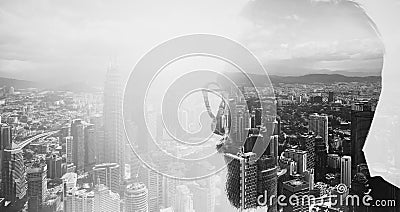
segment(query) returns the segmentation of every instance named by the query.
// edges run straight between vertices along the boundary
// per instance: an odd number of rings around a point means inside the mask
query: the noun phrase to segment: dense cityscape
[[[255,90],[244,86],[239,87],[245,98],[230,98],[229,103],[230,110],[219,112],[216,119],[229,121],[218,122],[215,133],[223,135],[216,144],[218,152],[222,153],[227,166],[226,170],[210,177],[194,181],[182,181],[171,179],[144,166],[138,158],[148,154],[157,155],[157,150],[138,141],[132,145],[146,147],[139,155],[134,154],[125,136],[122,118],[122,94],[121,79],[118,70],[110,66],[107,74],[104,91],[86,92],[52,91],[34,88],[18,89],[6,86],[1,89],[1,153],[1,186],[0,199],[2,211],[113,211],[188,212],[225,210],[229,206],[245,212],[266,206],[268,211],[369,211],[367,206],[344,204],[347,195],[373,195],[374,191],[370,194],[369,172],[362,150],[380,93],[380,82],[280,83],[273,83],[275,97],[259,100],[255,96]],[[269,197],[281,195],[302,197],[312,195],[316,198],[312,202],[282,206],[275,197],[261,205],[259,196],[265,194]],[[174,172],[193,172],[188,165],[160,158],[153,162],[155,166]],[[253,148],[259,138],[263,142],[269,139],[269,146],[258,157]],[[180,156],[202,151],[170,146],[164,145]],[[394,210],[395,202],[388,201],[385,211]],[[271,111],[262,111],[262,104],[273,105]],[[153,123],[159,127],[157,115],[152,115]],[[215,164],[200,164],[212,169]],[[165,135],[157,135],[161,139],[168,140]],[[268,93],[272,89],[262,89]]]

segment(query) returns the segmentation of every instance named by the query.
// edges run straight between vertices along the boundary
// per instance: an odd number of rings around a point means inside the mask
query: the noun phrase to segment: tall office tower
[[[81,119],[77,119],[72,122],[71,127],[71,134],[73,138],[73,143],[72,145],[73,149],[72,154],[73,162],[76,166],[78,171],[83,171],[84,169],[85,148],[84,141],[84,124],[82,120]]]
[[[11,126],[10,126],[6,124],[1,124],[0,122],[0,150],[4,150],[6,148],[11,144],[12,138],[11,130]]]
[[[122,98],[123,100],[122,91],[122,83],[121,76],[119,72],[115,66],[110,65],[107,72],[105,85],[104,92],[104,107],[103,111],[104,117],[105,144],[104,149],[105,162],[118,163],[121,167],[120,173],[122,177],[124,173],[124,149],[125,145],[123,145],[124,139],[123,127],[122,118]]]
[[[120,212],[120,197],[118,193],[116,193],[112,192],[109,188],[102,184],[98,185],[96,185],[94,191],[93,189],[94,195],[94,211],[97,212]]]
[[[66,161],[67,163],[71,163],[75,162],[73,160],[73,138],[72,136],[68,136],[63,138],[66,146]]]
[[[273,158],[273,164],[275,164],[276,165],[278,161],[279,155],[279,153],[278,146],[279,148],[278,137],[279,139],[278,135],[272,135],[274,136],[270,136],[270,145],[268,147],[270,151],[270,154]]]
[[[216,199],[215,198],[215,192],[216,187],[214,179],[216,177],[214,176],[201,180],[199,180],[189,186],[189,187],[193,194],[193,207],[195,211],[205,211],[214,212],[215,210]]]
[[[59,135],[59,139],[62,140],[62,139],[71,135],[70,132],[71,134],[71,128],[70,124],[68,124],[64,126],[60,129]]]
[[[230,203],[235,207],[242,210],[251,208],[255,208],[257,205],[257,173],[256,154],[251,152],[240,155],[235,155],[228,153],[225,154],[224,157],[227,162],[228,171],[227,180],[226,190]]]
[[[330,91],[328,94],[328,102],[334,102],[334,92]]]
[[[102,184],[108,187],[112,192],[119,193],[120,191],[121,176],[120,175],[120,167],[121,166],[116,163],[102,163],[104,164],[99,164],[94,166],[93,169],[93,176],[94,184],[99,185],[97,184]]]
[[[63,174],[62,165],[62,158],[57,155],[54,154],[46,158],[47,169],[47,178],[56,179],[60,179],[64,173]]]
[[[155,211],[159,211],[161,206],[164,204],[163,200],[163,190],[165,181],[164,180],[163,176],[154,171],[147,168],[145,168],[140,170],[139,177],[139,181],[144,183],[148,189],[148,198],[149,210],[150,212]]]
[[[250,122],[251,116],[250,118],[249,112],[246,105],[244,104],[238,104],[235,109],[236,111],[237,116],[236,119],[236,130],[237,128],[236,135],[236,143],[243,144],[247,136],[248,129],[250,128]]]
[[[10,146],[12,141],[11,126],[5,124],[1,124],[1,121],[0,124],[0,170],[2,170],[3,161],[3,157],[4,151],[6,148]]]
[[[177,193],[177,200],[175,208],[176,208],[176,212],[194,212],[193,205],[193,195],[190,191],[188,187],[185,185],[180,185],[176,187]]]
[[[85,153],[85,170],[89,170],[90,168],[96,164],[96,146],[97,146],[95,142],[96,142],[95,138],[96,138],[95,132],[95,128],[93,124],[87,124],[85,127],[84,131],[84,135]]]
[[[171,207],[175,205],[176,203],[176,188],[179,184],[178,180],[169,178],[166,178],[166,187],[165,192],[166,190],[166,196],[165,205],[169,207]]]
[[[324,141],[323,141],[322,137],[318,136],[315,139],[315,180],[320,181],[324,179],[325,175],[327,172],[327,148]]]
[[[351,179],[352,181],[351,174],[351,157],[349,156],[343,156],[341,159],[341,183],[346,185],[349,189],[351,186]]]
[[[277,172],[278,168],[277,166],[269,167],[264,164],[268,163],[267,160],[263,160],[261,157],[257,162],[257,193],[257,197],[262,196],[263,196],[268,199],[263,199],[260,201],[266,201],[264,202],[268,204],[268,212],[276,212],[277,210],[277,202],[275,198],[274,201],[271,206],[270,198],[272,195],[277,196]],[[267,197],[265,197],[265,194],[267,194]]]
[[[299,135],[298,138],[300,142],[302,150],[307,151],[307,169],[314,169],[315,167],[315,145],[314,146],[315,142],[316,137],[315,138],[312,133],[307,134]],[[321,137],[321,136],[316,136],[318,137],[322,138]]]
[[[134,183],[128,185],[125,190],[124,197],[124,201],[125,207],[124,211],[127,212],[148,212],[148,191],[145,185],[141,183]]]
[[[316,136],[318,135],[322,137],[327,147],[329,147],[328,144],[328,116],[326,115],[320,115],[316,113],[309,115],[309,132],[313,132]]]
[[[106,156],[102,155],[105,153],[104,148],[105,144],[104,146],[105,139],[104,141],[104,131],[103,116],[99,114],[96,114],[90,118],[90,123],[94,125],[95,137],[95,161],[97,164],[100,163],[104,162],[104,157]]]
[[[294,149],[286,149],[284,153],[284,157],[289,158],[295,161],[297,165],[297,172],[301,174],[307,169],[307,152],[305,151]]]
[[[359,164],[366,163],[364,154],[363,154],[362,150],[364,146],[374,115],[374,108],[369,104],[365,102],[363,102],[352,105],[351,116],[351,143],[352,143],[351,147],[352,165],[353,169]]]
[[[308,181],[309,187],[310,192],[312,190],[314,190],[315,174],[314,169],[310,169],[306,172],[306,176],[305,180]]]
[[[283,194],[285,197],[286,205],[283,209],[283,211],[298,212],[302,212],[309,211],[309,206],[307,202],[303,202],[304,197],[309,195],[309,186],[307,182],[300,180],[297,179],[293,180],[287,181],[283,183]],[[298,198],[291,198],[289,197],[297,195],[295,196]],[[290,202],[290,198],[291,199],[293,200]],[[292,201],[292,203],[296,203],[295,204],[291,204]]]
[[[47,165],[44,163],[40,162],[36,162],[31,165],[31,166],[27,168],[27,175],[28,187],[27,191],[29,200],[28,201],[28,211],[31,212],[38,212],[42,211],[42,207],[45,200],[48,194],[47,193]]]
[[[340,162],[341,160],[339,155],[335,154],[328,154],[327,157],[327,164],[328,168],[330,168],[336,170],[340,169]]]
[[[64,199],[64,211],[67,212],[93,212],[95,208],[95,199],[94,192],[88,192],[87,190],[83,189],[79,190],[75,188],[66,193],[66,195]]]
[[[16,149],[6,148],[3,153],[3,164],[1,172],[2,178],[2,193],[5,198],[17,207],[25,202],[26,198],[27,187],[26,174],[26,167],[23,160],[23,149]]]

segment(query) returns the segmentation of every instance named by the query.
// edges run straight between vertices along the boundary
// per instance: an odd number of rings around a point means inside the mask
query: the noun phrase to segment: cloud
[[[335,70],[335,64],[345,64],[353,68],[352,61],[359,66],[358,69],[367,68],[363,66],[371,63],[367,62],[357,62],[355,61],[379,59],[383,57],[383,46],[375,31],[370,19],[366,16],[364,12],[357,4],[344,0],[326,0],[322,1],[300,0],[284,0],[280,1],[266,0],[256,0],[250,2],[243,11],[243,15],[251,22],[254,23],[254,27],[250,29],[247,37],[243,39],[245,43],[266,65],[270,64],[287,63],[291,59],[291,66],[301,68],[314,67],[324,61],[330,61],[331,68]]]

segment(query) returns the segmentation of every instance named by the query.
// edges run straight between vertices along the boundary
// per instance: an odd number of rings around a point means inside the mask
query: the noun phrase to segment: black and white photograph
[[[0,0],[0,212],[11,212],[400,212],[400,0],[151,0],[147,1],[131,0]]]

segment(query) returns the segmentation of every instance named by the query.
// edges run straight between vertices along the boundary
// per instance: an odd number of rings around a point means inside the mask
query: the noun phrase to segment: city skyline
[[[398,144],[399,108],[396,81],[398,67],[393,52],[398,52],[399,42],[388,41],[400,32],[394,25],[381,20],[394,20],[394,10],[400,8],[399,0],[387,0],[393,7],[379,5],[373,0],[287,0],[189,1],[147,2],[119,0],[112,3],[104,0],[72,1],[68,3],[49,0],[5,1],[0,6],[0,211],[9,212],[255,212],[309,212],[313,211],[352,212],[397,212],[400,208],[400,148]]]

